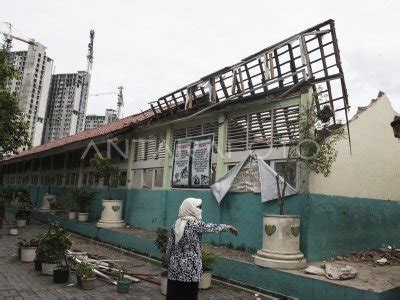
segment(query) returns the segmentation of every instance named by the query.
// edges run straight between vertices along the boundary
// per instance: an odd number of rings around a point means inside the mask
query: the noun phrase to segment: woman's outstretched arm
[[[237,231],[234,227],[230,225],[220,224],[207,223],[200,221],[199,222],[199,231],[202,233],[222,232],[230,230],[230,232],[236,236],[237,236]]]

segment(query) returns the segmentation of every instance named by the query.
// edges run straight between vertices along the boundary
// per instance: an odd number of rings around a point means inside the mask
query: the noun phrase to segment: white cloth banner
[[[260,182],[260,186],[261,198],[262,202],[271,201],[269,200],[277,199],[278,197],[276,178],[277,173],[266,163],[255,155],[249,155],[246,159],[241,162],[234,167],[226,174],[213,185],[211,186],[211,190],[219,204],[228,191],[230,191],[232,185],[236,177],[245,164],[250,159],[257,160]],[[297,193],[296,189],[287,183],[285,192],[285,196],[293,195]],[[284,182],[283,178],[279,175],[279,181],[280,189],[282,190]]]

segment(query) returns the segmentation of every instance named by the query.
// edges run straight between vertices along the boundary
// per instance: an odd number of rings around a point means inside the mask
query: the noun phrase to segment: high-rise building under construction
[[[20,108],[29,124],[29,133],[32,146],[36,146],[41,144],[44,127],[45,114],[47,105],[49,88],[51,79],[51,74],[53,66],[53,60],[46,55],[46,47],[39,43],[32,40],[30,43],[27,51],[15,51],[10,53],[10,61],[14,68],[18,70],[18,76],[9,83],[10,90],[18,95]],[[21,150],[26,150],[27,146],[23,146]]]
[[[45,120],[45,128],[43,138],[43,143],[45,143],[75,134],[79,132],[78,127],[78,123],[80,112],[80,105],[82,101],[87,101],[87,97],[83,92],[84,84],[87,73],[84,71],[79,71],[76,73],[60,74],[56,74],[52,76]],[[82,99],[81,96],[86,96],[86,99]]]

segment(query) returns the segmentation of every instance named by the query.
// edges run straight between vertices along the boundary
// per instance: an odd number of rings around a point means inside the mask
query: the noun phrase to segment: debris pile
[[[305,273],[316,275],[323,276],[331,280],[344,280],[353,279],[357,276],[357,272],[355,268],[352,267],[347,265],[345,266],[340,266],[326,263],[321,266],[322,267],[310,266],[305,269]]]
[[[383,245],[382,247],[376,250],[364,251],[360,252],[356,252],[342,256],[338,256],[335,258],[336,260],[353,262],[360,263],[360,262],[369,263],[376,265],[389,265],[393,266],[400,265],[400,248],[396,248],[395,246],[387,246]]]
[[[129,279],[133,282],[140,282],[140,280],[144,280],[150,282],[160,285],[160,280],[158,274],[136,273],[129,271],[124,267],[122,265],[123,260],[110,260],[83,252],[77,252],[68,250],[67,256],[70,261],[74,264],[78,264],[82,262],[88,263],[92,265],[93,270],[98,278],[110,283],[116,285],[118,277],[123,273],[125,278]]]

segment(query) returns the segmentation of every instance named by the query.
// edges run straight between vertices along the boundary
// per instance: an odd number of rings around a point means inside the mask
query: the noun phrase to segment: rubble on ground
[[[333,259],[336,260],[352,262],[361,263],[359,262],[369,263],[380,266],[385,265],[395,266],[400,265],[400,248],[396,248],[395,246],[386,246],[384,245],[378,249],[359,252],[354,252],[350,254],[339,256]]]
[[[305,273],[316,275],[323,276],[331,280],[344,280],[353,279],[357,276],[357,272],[355,268],[347,265],[346,266],[342,266],[331,264],[326,263],[318,267],[310,265],[305,269]]]

